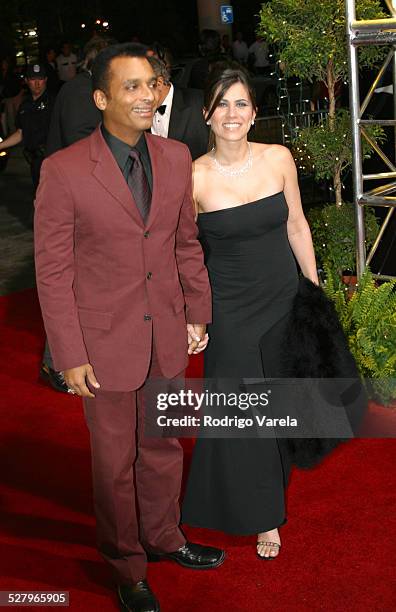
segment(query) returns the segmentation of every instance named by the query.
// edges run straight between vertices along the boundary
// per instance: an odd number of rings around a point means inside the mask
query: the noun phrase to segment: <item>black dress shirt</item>
[[[126,181],[132,164],[132,160],[129,155],[131,149],[135,149],[139,152],[143,166],[151,192],[153,187],[153,181],[151,163],[148,149],[145,137],[143,133],[134,147],[133,147],[111,134],[102,123],[101,128],[102,134],[114,157]]]
[[[40,97],[34,100],[31,94],[27,95],[20,105],[17,114],[15,122],[16,127],[22,130],[23,145],[28,151],[33,152],[42,149],[44,154],[50,122],[52,112],[55,100],[55,96],[46,89]]]

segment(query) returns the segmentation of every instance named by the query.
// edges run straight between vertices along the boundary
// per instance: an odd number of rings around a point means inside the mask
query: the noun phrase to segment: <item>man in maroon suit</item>
[[[143,424],[147,378],[161,376],[170,379],[183,375],[190,353],[202,350],[207,342],[205,328],[211,317],[211,293],[195,226],[191,190],[191,158],[186,145],[144,133],[151,125],[156,103],[154,74],[141,45],[110,46],[98,55],[93,68],[94,101],[103,114],[103,124],[90,136],[51,156],[44,162],[36,203],[35,236],[37,283],[44,321],[56,369],[62,371],[69,388],[84,398],[85,417],[90,431],[95,505],[99,550],[115,571],[120,601],[124,609],[136,612],[153,612],[159,610],[159,604],[146,581],[147,554],[173,560],[186,567],[207,568],[219,566],[224,558],[224,551],[188,542],[180,530],[178,501],[182,470],[182,451],[177,439],[144,437]]]

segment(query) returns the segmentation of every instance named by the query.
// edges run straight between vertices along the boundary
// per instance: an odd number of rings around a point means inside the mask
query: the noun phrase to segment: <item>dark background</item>
[[[83,44],[91,37],[96,19],[105,19],[111,24],[107,32],[121,42],[129,40],[134,36],[138,36],[141,41],[148,43],[158,41],[170,47],[175,54],[182,55],[196,52],[197,48],[199,29],[196,0],[150,0],[146,2],[130,0],[0,0],[0,56],[12,53],[14,46],[16,25],[30,23],[38,27],[40,48],[50,44],[59,45],[62,40],[67,39],[74,43]],[[234,9],[234,19],[233,32],[242,30],[248,43],[254,39],[254,30],[257,24],[261,2],[256,0],[234,0],[232,4]],[[88,24],[85,29],[81,30],[81,23]]]

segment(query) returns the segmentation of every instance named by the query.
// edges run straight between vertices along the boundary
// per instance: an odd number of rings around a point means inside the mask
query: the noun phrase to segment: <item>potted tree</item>
[[[307,214],[315,246],[315,250],[318,262],[321,268],[334,270],[339,281],[349,286],[351,293],[356,285],[357,279],[354,273],[355,263],[355,213],[353,205],[349,203],[345,203],[341,206],[330,204],[320,208],[313,208]],[[378,233],[378,222],[373,211],[370,207],[365,213],[365,223],[366,243],[368,247],[372,245]]]
[[[342,176],[352,163],[351,125],[348,110],[336,108],[336,90],[339,83],[347,80],[348,74],[345,6],[344,0],[274,0],[262,3],[258,32],[277,48],[285,76],[295,76],[310,81],[323,81],[328,89],[328,117],[323,123],[302,129],[294,141],[294,154],[298,165],[313,172],[317,180],[332,179],[336,204],[328,205],[323,212],[324,227],[320,226],[321,211],[313,213],[313,237],[316,250],[320,259],[336,265],[340,275],[344,269],[354,268],[354,224],[349,223],[353,216],[353,206],[344,202],[342,194]],[[358,19],[382,18],[386,16],[379,0],[356,0]],[[334,237],[343,224],[351,231],[350,239],[346,240],[344,234],[341,240],[345,257],[345,263],[340,260],[341,248],[337,256],[333,253],[326,256],[325,249],[331,249],[331,240],[326,239],[326,234]],[[360,66],[371,68],[384,56],[385,50],[380,47],[367,47],[360,48]],[[367,246],[375,239],[375,219],[373,211],[368,211],[366,220]],[[386,138],[381,127],[371,126],[370,135],[378,141]],[[367,142],[362,142],[364,158],[370,157],[372,150]],[[337,209],[332,212],[329,206]]]
[[[348,74],[345,4],[343,0],[272,0],[262,4],[258,33],[277,47],[285,76],[294,76],[310,81],[324,82],[327,88],[329,104],[327,125],[323,126],[323,135],[326,139],[326,131],[335,132],[337,126],[336,113],[336,89],[339,83],[347,80]],[[357,0],[356,5],[358,19],[376,19],[386,17],[379,0]],[[375,66],[385,53],[384,48],[367,46],[360,49],[360,65],[367,68]],[[336,203],[342,202],[341,187],[341,179],[342,163],[335,167],[334,182]]]
[[[355,216],[354,205],[342,200],[333,204],[327,204],[321,208],[313,208],[308,212],[308,216],[314,241],[316,254],[322,266],[326,264],[335,269],[339,276],[344,282],[352,287],[356,285],[355,266]],[[300,163],[314,172],[317,180],[332,179],[335,193],[341,193],[341,176],[352,164],[352,139],[349,114],[347,110],[343,109],[336,112],[336,122],[332,130],[322,124],[301,130],[295,141],[295,154]],[[379,230],[379,225],[373,208],[366,208],[365,215],[366,248],[370,248],[374,242]],[[369,126],[370,136],[381,143],[385,137],[382,128],[378,126]],[[370,157],[372,151],[369,144],[363,139],[362,146],[362,152],[365,159]]]

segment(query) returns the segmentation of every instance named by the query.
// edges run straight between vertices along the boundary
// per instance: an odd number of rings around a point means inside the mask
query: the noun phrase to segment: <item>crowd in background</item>
[[[62,42],[59,52],[52,46],[47,47],[39,58],[29,58],[28,64],[20,71],[10,59],[4,59],[2,63],[3,70],[0,82],[0,96],[3,101],[0,137],[0,151],[8,151],[17,145],[22,145],[24,156],[30,167],[34,191],[39,186],[41,166],[45,158],[92,133],[101,121],[101,114],[93,100],[91,68],[95,57],[107,46],[118,41],[95,33],[81,50],[67,41]],[[227,35],[221,37],[217,31],[208,29],[201,32],[198,57],[191,58],[186,62],[175,62],[171,50],[159,43],[143,44],[143,50],[152,65],[157,81],[157,107],[151,129],[152,134],[181,141],[188,146],[193,160],[205,154],[208,149],[209,130],[202,113],[204,102],[203,91],[212,66],[219,61],[235,60],[256,75],[264,75],[268,68],[268,46],[259,37],[249,48],[240,32],[233,43]],[[44,352],[40,375],[58,391],[69,392],[61,373],[54,370],[51,354],[47,343]],[[30,212],[29,225],[33,226],[33,206]],[[135,37],[131,42],[143,43]]]
[[[226,35],[221,36],[216,30],[203,30],[200,37],[199,52],[200,57],[193,63],[191,73],[187,82],[183,83],[185,86],[203,89],[210,63],[223,59],[234,59],[249,69],[254,75],[269,75],[269,55],[267,43],[259,36],[249,47],[241,32],[237,32],[233,41]],[[40,58],[29,58],[29,63],[33,60],[37,61],[44,65],[47,76],[47,88],[50,93],[57,94],[62,85],[74,78],[83,67],[84,55],[84,49],[65,39],[59,46],[49,45],[43,49]],[[15,57],[0,57],[0,100],[1,130],[3,137],[14,131],[16,114],[27,90],[24,78],[26,74],[26,66],[17,66]],[[154,42],[150,47],[154,55],[166,60],[168,67],[173,63],[171,51]],[[93,32],[89,43],[101,37],[97,32]],[[134,37],[133,42],[141,42],[138,38]]]

